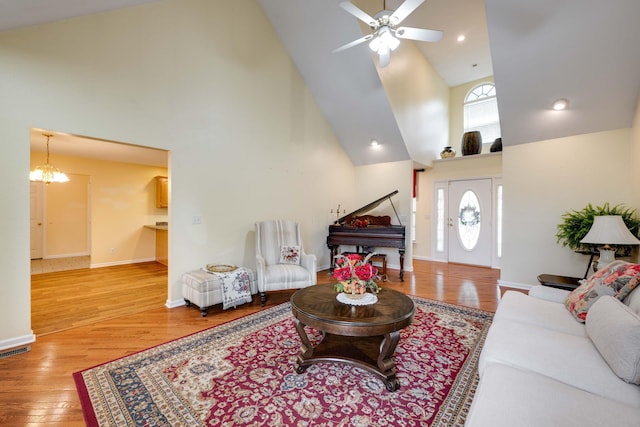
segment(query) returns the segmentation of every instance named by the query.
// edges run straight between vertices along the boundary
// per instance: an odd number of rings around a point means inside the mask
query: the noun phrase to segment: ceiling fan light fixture
[[[381,45],[381,41],[379,37],[374,37],[369,44],[369,48],[373,51],[377,53]]]
[[[382,27],[377,33],[376,35],[369,44],[371,50],[380,54],[384,53],[389,50],[393,51],[399,46],[400,42],[392,33],[388,27]]]
[[[400,42],[400,40],[395,37],[390,33],[384,33],[389,35],[382,36],[389,48],[393,51],[394,50],[399,46]]]
[[[569,103],[567,99],[562,98],[557,100],[552,104],[552,108],[557,111],[561,111],[567,109]]]
[[[339,52],[368,41],[369,48],[379,54],[379,64],[381,68],[390,64],[390,52],[398,48],[401,39],[406,39],[418,41],[437,42],[441,40],[443,36],[442,31],[408,27],[399,27],[401,22],[426,0],[404,0],[395,11],[387,10],[385,1],[383,4],[383,9],[372,17],[347,0],[339,3],[340,7],[361,21],[369,25],[373,32],[333,50],[333,52]]]

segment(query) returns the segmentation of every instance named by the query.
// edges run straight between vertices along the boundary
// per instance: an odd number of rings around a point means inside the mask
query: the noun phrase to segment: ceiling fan
[[[372,17],[348,1],[341,2],[339,6],[368,25],[373,32],[336,49],[332,52],[339,52],[368,41],[370,49],[379,54],[379,67],[385,67],[389,64],[391,51],[396,49],[400,42],[399,38],[430,42],[437,42],[444,36],[442,31],[399,26],[404,19],[426,0],[406,0],[394,11],[386,10],[386,0],[383,4],[383,10],[377,13]]]

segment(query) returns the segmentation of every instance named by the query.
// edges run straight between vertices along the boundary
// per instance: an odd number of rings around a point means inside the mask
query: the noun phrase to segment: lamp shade
[[[601,244],[606,245],[610,244],[623,245],[638,245],[640,242],[629,230],[624,223],[621,215],[604,215],[602,216],[594,216],[594,221],[592,226],[588,233],[580,242],[590,244]]]

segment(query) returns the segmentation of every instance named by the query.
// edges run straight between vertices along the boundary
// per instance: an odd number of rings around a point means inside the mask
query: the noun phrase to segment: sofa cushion
[[[640,387],[625,382],[615,375],[589,338],[559,332],[533,325],[507,319],[494,320],[486,339],[479,361],[479,374],[482,379],[487,364],[499,363],[518,368],[533,371],[589,392],[635,407],[640,409]]]
[[[640,384],[640,317],[621,302],[612,297],[604,296],[597,300],[592,306],[586,321],[586,331],[599,352],[614,372],[626,382]]]
[[[570,292],[570,291],[562,289],[554,288],[549,286],[539,285],[534,285],[528,290],[528,295],[536,298],[557,303],[564,304],[565,301]]]
[[[589,309],[598,298],[603,295],[609,295],[614,297],[621,301],[640,284],[640,264],[634,264],[623,261],[614,261],[593,275],[580,286],[569,294],[565,302],[566,306],[576,319],[581,322],[585,321]]]
[[[574,427],[597,426],[638,426],[640,418],[640,409],[627,406],[618,402],[597,396],[536,373],[499,364],[491,364],[486,367],[485,372],[479,384],[464,427],[530,427],[551,426]]]
[[[545,288],[540,291],[557,291],[564,292],[562,300],[557,300],[560,302],[554,302],[536,297],[529,296],[517,291],[506,291],[502,298],[494,316],[494,323],[503,319],[509,319],[550,329],[578,336],[587,337],[584,325],[575,321],[573,317],[562,303],[568,292],[542,286],[534,286],[534,288]],[[529,294],[539,295],[539,292],[532,289]]]
[[[286,264],[274,264],[266,267],[265,276],[269,283],[282,283],[284,284],[282,289],[293,289],[308,286],[310,278],[310,272],[300,265]],[[300,284],[305,283],[305,286]]]
[[[640,287],[636,287],[636,289],[629,294],[624,300],[624,304],[628,306],[631,310],[640,315]]]
[[[279,262],[281,264],[293,264],[300,265],[300,245],[282,245],[280,249],[280,253]]]

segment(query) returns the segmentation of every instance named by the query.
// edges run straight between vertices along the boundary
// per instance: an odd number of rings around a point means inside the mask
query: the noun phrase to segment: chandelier
[[[49,163],[49,139],[54,135],[49,133],[42,133],[47,138],[46,143],[46,162],[44,165],[36,167],[34,170],[30,171],[29,177],[31,181],[41,181],[47,184],[54,182],[66,182],[70,180],[67,175],[56,168]]]

